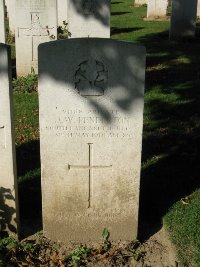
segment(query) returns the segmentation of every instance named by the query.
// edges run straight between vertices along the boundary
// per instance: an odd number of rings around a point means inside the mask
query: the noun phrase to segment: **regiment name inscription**
[[[87,137],[96,138],[132,138],[134,137],[130,127],[130,121],[128,117],[124,117],[120,116],[118,110],[110,110],[109,112],[111,115],[111,119],[114,123],[111,125],[107,123],[107,119],[102,116],[100,111],[96,110],[89,110],[88,112],[81,110],[67,110],[63,109],[61,110],[56,106],[56,114],[58,111],[59,116],[55,116],[56,118],[55,123],[50,125],[46,125],[43,130],[53,132],[56,136],[73,138],[74,137],[82,137],[89,138]]]

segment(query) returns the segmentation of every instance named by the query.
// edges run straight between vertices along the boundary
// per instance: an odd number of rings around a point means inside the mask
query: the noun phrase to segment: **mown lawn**
[[[197,38],[193,40],[183,40],[179,42],[169,41],[168,37],[169,21],[143,21],[146,14],[146,7],[134,8],[131,0],[113,0],[112,5],[111,30],[112,38],[143,43],[147,49],[146,86],[145,99],[143,145],[140,204],[139,236],[141,240],[146,238],[160,228],[164,217],[164,223],[171,237],[177,248],[180,260],[185,266],[200,266],[200,189],[200,163],[200,67],[200,38],[199,29],[197,29]],[[39,138],[38,123],[38,98],[36,93],[26,94],[15,93],[14,98],[16,118],[16,133],[18,172],[20,182],[20,199],[22,207],[22,220],[25,225],[38,210],[41,210],[40,185]],[[41,212],[38,212],[36,225],[41,228]],[[30,214],[29,206],[33,207]]]

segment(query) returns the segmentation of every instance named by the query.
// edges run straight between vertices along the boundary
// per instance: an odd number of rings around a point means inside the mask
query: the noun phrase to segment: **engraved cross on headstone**
[[[91,206],[92,192],[93,174],[93,170],[95,169],[99,169],[112,168],[112,165],[94,165],[93,162],[93,143],[88,143],[89,153],[88,161],[88,165],[72,165],[68,164],[68,168],[69,170],[74,169],[88,169],[88,176],[89,180],[88,183],[89,187],[88,194],[88,208],[92,207]]]
[[[50,36],[50,30],[54,29],[47,26],[44,28],[42,28],[40,21],[40,13],[38,12],[32,12],[30,13],[31,17],[31,27],[29,28],[18,28],[18,36],[19,38],[21,32],[23,36],[27,37],[31,37],[32,47],[32,61],[36,60],[37,56],[34,56],[34,51],[38,52],[37,51],[37,47],[35,50],[34,47],[34,37],[45,36]]]

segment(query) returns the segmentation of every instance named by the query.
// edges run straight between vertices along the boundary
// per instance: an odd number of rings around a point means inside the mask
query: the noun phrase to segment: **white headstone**
[[[5,0],[5,3],[7,7],[7,10],[9,22],[9,29],[13,34],[15,31],[15,0]]]
[[[6,36],[5,33],[5,5],[4,0],[0,0],[0,41],[1,43],[5,43]]]
[[[18,197],[16,169],[15,146],[15,142],[13,122],[13,110],[12,99],[11,76],[11,55],[10,48],[4,44],[0,44],[0,155],[1,153],[0,160],[0,207],[1,211],[0,220],[0,232],[7,232],[11,235],[16,235],[17,233],[19,223],[18,210]]]
[[[31,72],[32,68],[37,74],[38,64],[38,56],[37,49],[39,44],[43,42],[47,42],[53,39],[57,39],[57,7],[56,0],[16,0],[16,29],[15,33],[16,51],[16,63],[17,75],[20,76],[26,75]]]
[[[197,0],[189,0],[191,1],[185,0],[173,0],[172,3],[171,26],[170,24],[170,39],[176,39],[184,37],[193,37],[195,36],[196,26],[197,6]]]
[[[147,4],[147,0],[135,0],[134,5],[136,6],[140,6],[146,4]]]
[[[197,9],[197,17],[200,17],[200,0],[198,0]]]
[[[63,21],[65,21],[67,24],[68,20],[67,15],[68,11],[67,13],[68,5],[68,0],[57,0],[57,12],[58,26],[60,26],[64,27]]]
[[[72,38],[83,37],[95,37],[110,38],[110,0],[70,0],[68,6],[68,16],[69,30]]]
[[[154,18],[165,17],[167,13],[168,1],[169,0],[148,0],[147,9],[147,18]]]
[[[39,75],[40,129],[43,209],[43,224],[44,234],[49,238],[66,242],[70,240],[79,241],[100,240],[102,231],[105,226],[111,233],[111,240],[134,240],[137,235],[140,175],[143,114],[143,106],[145,63],[145,50],[142,46],[127,42],[95,38],[81,38],[48,43],[39,46]]]

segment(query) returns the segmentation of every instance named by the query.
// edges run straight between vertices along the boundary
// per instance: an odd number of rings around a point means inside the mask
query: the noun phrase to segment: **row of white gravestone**
[[[32,0],[15,0],[16,16],[16,28],[15,32],[16,52],[16,67],[18,76],[22,76],[28,74],[34,69],[35,73],[37,73],[38,59],[37,49],[39,44],[48,41],[57,39],[57,0],[44,0],[40,1]],[[69,30],[71,33],[72,37],[99,37],[110,38],[110,0],[106,0],[98,1],[100,0],[85,1],[73,0],[68,3]]]
[[[193,37],[195,36],[196,28],[196,22],[198,16],[199,18],[200,14],[200,1],[196,0],[190,0],[192,1],[184,0],[172,0],[172,7],[170,27],[170,39],[176,39],[184,37]],[[167,9],[169,4],[169,0],[147,0],[147,18],[150,19],[160,18],[165,17],[167,13]],[[136,4],[140,3],[136,0]]]
[[[69,30],[73,37],[99,37],[110,38],[110,0],[80,0],[67,0],[44,0],[40,1],[36,0],[15,0],[15,15],[17,19],[15,24],[16,56],[16,67],[18,76],[26,75],[33,70],[37,73],[38,61],[37,50],[38,44],[52,40],[57,38],[57,31],[58,19],[60,24],[63,17],[67,17],[69,24]],[[171,20],[170,35],[171,39],[184,36],[194,36],[195,32],[196,18],[196,6],[197,0],[192,0],[188,6],[188,0],[173,0],[173,4]],[[148,0],[147,18],[152,18],[165,16],[168,4],[168,0]],[[6,0],[9,8],[9,0]],[[58,18],[57,13],[61,15]],[[13,13],[8,10],[11,14]]]
[[[39,97],[41,161],[43,211],[43,227],[45,236],[58,241],[81,241],[100,240],[103,227],[108,228],[111,233],[111,240],[133,240],[137,237],[141,152],[143,116],[145,61],[145,52],[144,47],[133,43],[100,38],[75,38],[69,40],[49,42],[39,45]],[[0,147],[1,159],[0,163],[1,213],[0,223],[2,231],[7,231],[13,234],[17,232],[18,213],[14,142],[11,108],[11,80],[7,46],[0,44]]]
[[[166,8],[170,2],[173,2],[173,0],[172,1],[168,0],[135,0],[134,2],[135,6],[141,6],[146,4],[147,6],[147,18],[152,17],[159,17],[166,16],[167,11]],[[197,17],[200,17],[200,1],[198,0],[197,13]]]

